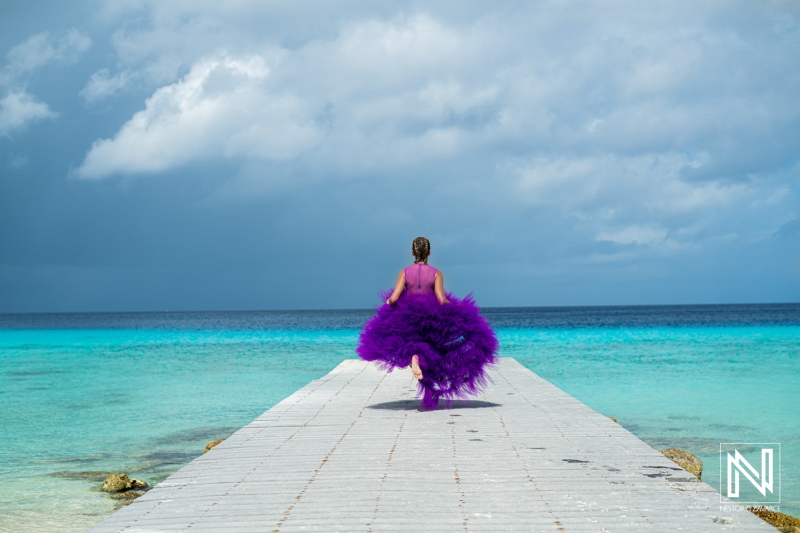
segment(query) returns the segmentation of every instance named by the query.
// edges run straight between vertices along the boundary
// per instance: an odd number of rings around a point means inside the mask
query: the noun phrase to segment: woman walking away
[[[415,263],[400,272],[394,289],[381,294],[386,303],[377,309],[377,315],[368,321],[360,337],[356,351],[362,359],[373,362],[386,371],[410,366],[413,374],[419,381],[418,392],[422,397],[421,406],[423,410],[436,409],[440,399],[445,399],[449,408],[453,399],[478,394],[488,383],[487,366],[497,362],[498,343],[493,331],[479,313],[479,309],[470,295],[461,300],[444,291],[442,272],[427,264],[430,253],[430,242],[425,237],[417,237],[411,245]]]

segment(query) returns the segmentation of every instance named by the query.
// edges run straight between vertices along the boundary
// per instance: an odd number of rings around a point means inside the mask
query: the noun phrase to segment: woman
[[[441,397],[449,404],[453,399],[479,393],[487,383],[486,366],[497,361],[498,343],[492,330],[483,318],[470,295],[462,300],[444,292],[442,273],[427,264],[430,253],[430,244],[427,238],[419,237],[412,242],[413,265],[400,272],[393,292],[383,294],[386,303],[377,310],[377,315],[368,321],[359,339],[358,354],[362,359],[373,361],[386,371],[410,366],[413,374],[419,381],[419,392],[422,396],[421,409],[435,409]]]

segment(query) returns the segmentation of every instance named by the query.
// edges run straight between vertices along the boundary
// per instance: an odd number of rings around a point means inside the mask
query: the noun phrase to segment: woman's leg
[[[423,379],[423,375],[421,370],[419,366],[419,359],[418,355],[412,355],[411,365],[412,373],[416,379],[421,380]]]

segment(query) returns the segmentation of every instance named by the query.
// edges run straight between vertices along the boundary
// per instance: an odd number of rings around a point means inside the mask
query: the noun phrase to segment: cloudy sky
[[[515,2],[327,1],[199,0],[0,1],[0,312],[249,309],[369,308],[410,259],[410,242],[419,234],[432,239],[431,264],[444,270],[447,289],[461,295],[471,291],[486,306],[800,302],[800,5],[791,1]]]

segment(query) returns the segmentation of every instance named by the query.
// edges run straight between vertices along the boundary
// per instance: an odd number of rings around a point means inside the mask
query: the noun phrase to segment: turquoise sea
[[[98,490],[101,472],[120,470],[154,485],[198,455],[209,441],[224,438],[311,380],[321,377],[344,359],[353,357],[359,331],[373,311],[357,311],[0,315],[0,531],[82,531],[114,511],[118,503]],[[657,448],[676,446],[698,455],[704,462],[703,480],[718,488],[720,442],[777,442],[781,444],[781,511],[800,517],[800,304],[772,305],[484,309],[484,313],[499,335],[502,356],[512,357],[598,411],[615,417],[622,425]]]

